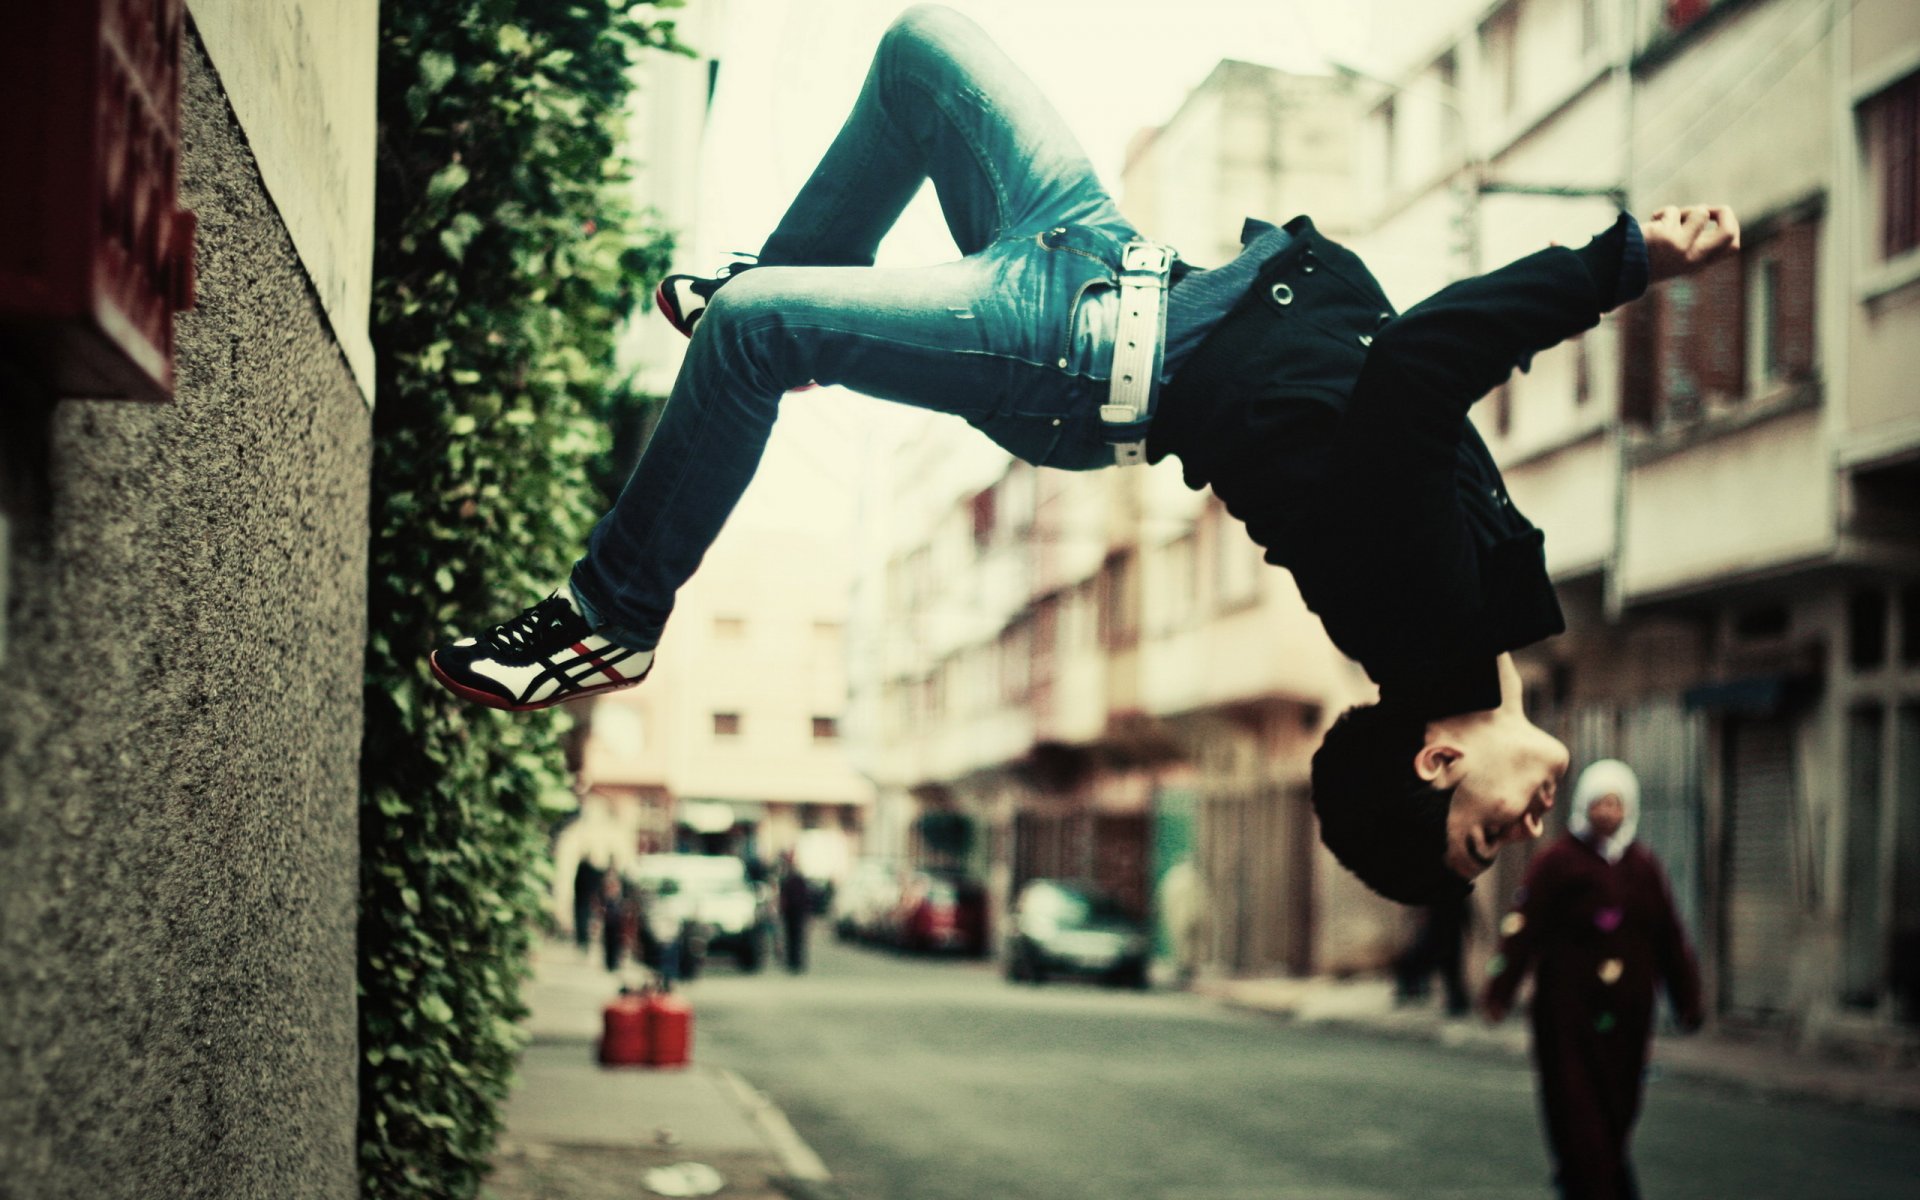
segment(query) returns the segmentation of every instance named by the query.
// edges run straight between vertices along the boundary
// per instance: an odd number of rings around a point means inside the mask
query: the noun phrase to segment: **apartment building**
[[[1916,107],[1920,14],[1897,2],[1598,3],[1590,0],[1460,4],[1453,26],[1394,73],[1369,110],[1365,180],[1381,206],[1360,246],[1402,304],[1446,280],[1603,226],[1616,190],[1638,214],[1668,203],[1730,203],[1743,219],[1745,253],[1698,276],[1673,282],[1536,361],[1475,411],[1518,505],[1543,527],[1570,633],[1520,656],[1534,708],[1569,740],[1578,763],[1613,754],[1634,763],[1646,787],[1641,835],[1662,857],[1699,946],[1721,1021],[1796,1030],[1809,1038],[1878,1038],[1915,1015],[1916,930],[1920,928],[1920,597],[1920,396],[1916,396]],[[1518,876],[1516,860],[1481,897],[1491,907]]]

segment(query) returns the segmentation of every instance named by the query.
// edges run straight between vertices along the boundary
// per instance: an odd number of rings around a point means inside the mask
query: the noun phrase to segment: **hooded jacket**
[[[1293,240],[1264,264],[1254,284],[1166,384],[1147,440],[1149,462],[1178,456],[1189,487],[1210,487],[1276,565],[1287,567],[1337,647],[1361,664],[1380,687],[1383,700],[1422,720],[1498,707],[1497,656],[1561,632],[1566,627],[1545,566],[1542,534],[1514,507],[1491,455],[1467,416],[1471,406],[1539,352],[1596,325],[1603,312],[1638,295],[1646,285],[1646,255],[1637,224],[1626,214],[1581,250],[1550,248],[1490,273],[1455,283],[1398,316],[1362,260],[1299,216],[1285,226]]]

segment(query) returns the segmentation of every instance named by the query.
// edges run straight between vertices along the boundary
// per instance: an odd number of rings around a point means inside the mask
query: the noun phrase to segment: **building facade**
[[[1363,246],[1398,300],[1413,298],[1450,275],[1491,266],[1605,223],[1612,191],[1641,216],[1666,203],[1727,203],[1741,216],[1744,252],[1695,277],[1671,282],[1536,362],[1479,406],[1474,416],[1502,464],[1516,503],[1543,527],[1570,633],[1520,655],[1534,709],[1571,743],[1576,763],[1613,755],[1635,764],[1646,786],[1641,836],[1661,855],[1699,948],[1720,1022],[1791,1032],[1807,1040],[1885,1040],[1914,1018],[1915,880],[1920,874],[1920,758],[1913,690],[1920,400],[1909,383],[1915,369],[1914,98],[1920,27],[1909,5],[1770,2],[1638,4],[1525,0],[1456,6],[1454,24],[1389,78],[1369,114],[1369,172],[1383,200]],[[1520,868],[1506,863],[1482,904],[1496,904]]]

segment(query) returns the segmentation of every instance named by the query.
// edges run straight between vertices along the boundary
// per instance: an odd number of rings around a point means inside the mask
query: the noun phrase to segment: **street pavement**
[[[636,1168],[694,1157],[728,1176],[724,1197],[785,1195],[873,1200],[1109,1200],[1356,1200],[1551,1197],[1519,1020],[1498,1031],[1421,1012],[1394,1012],[1379,985],[1213,985],[1214,995],[1124,992],[1074,984],[1009,985],[989,963],[911,959],[817,940],[812,973],[745,976],[720,966],[686,990],[696,1009],[694,1072],[602,1072],[588,1060],[608,977],[560,947],[543,952],[528,1066],[512,1103],[496,1194],[507,1200],[648,1196]],[[1911,1074],[1810,1069],[1769,1075],[1700,1041],[1661,1046],[1634,1152],[1647,1200],[1796,1197],[1869,1200],[1920,1195],[1920,1104],[1903,1105]],[[535,1167],[546,1172],[539,1190],[513,1191]],[[1736,1063],[1718,1075],[1685,1058]],[[1817,1075],[1827,1101],[1800,1099]],[[591,1190],[612,1173],[626,1190]],[[677,1146],[658,1145],[657,1130],[670,1129]],[[624,1091],[593,1091],[595,1076]]]

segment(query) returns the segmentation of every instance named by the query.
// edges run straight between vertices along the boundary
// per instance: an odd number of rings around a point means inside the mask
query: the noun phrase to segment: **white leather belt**
[[[1162,360],[1166,317],[1166,297],[1170,270],[1176,255],[1172,247],[1136,239],[1124,247],[1119,283],[1120,311],[1115,333],[1115,350],[1108,401],[1101,406],[1101,420],[1112,434],[1115,426],[1137,425],[1149,415],[1149,405]],[[1136,465],[1144,462],[1145,442],[1141,439],[1114,443],[1117,465]]]

